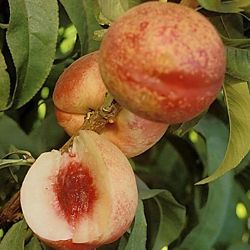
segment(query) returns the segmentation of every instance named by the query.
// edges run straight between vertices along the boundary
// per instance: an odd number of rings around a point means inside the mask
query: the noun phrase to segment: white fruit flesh
[[[96,245],[109,242],[119,237],[126,231],[133,219],[137,204],[137,193],[134,175],[130,165],[126,158],[117,147],[94,132],[90,131],[81,131],[79,136],[75,138],[71,154],[67,153],[62,154],[58,151],[54,150],[50,152],[44,153],[39,157],[30,169],[26,176],[21,189],[21,204],[24,216],[29,226],[39,237],[49,241],[57,241],[72,240],[73,243],[86,243]],[[93,185],[95,189],[96,195],[91,213],[81,214],[76,223],[70,223],[63,213],[58,204],[58,197],[55,191],[55,181],[60,170],[68,166],[71,161],[79,163],[79,166],[83,166],[87,167],[93,179]]]
[[[98,154],[99,154],[104,162],[105,169],[105,173],[108,173],[109,177],[107,180],[109,181],[108,191],[110,195],[110,206],[108,216],[108,224],[103,236],[103,242],[107,243],[115,240],[125,233],[132,221],[136,210],[138,200],[138,196],[136,184],[134,175],[133,171],[129,162],[123,153],[112,143],[106,139],[95,133],[91,131],[81,131],[80,134],[85,134],[85,138],[88,138],[88,145],[91,145],[90,141],[92,141],[96,146]]]
[[[22,209],[25,219],[30,227],[34,232],[36,234],[46,239],[49,239],[54,241],[61,240],[66,240],[72,238],[72,230],[70,226],[65,219],[59,216],[54,206],[53,206],[55,198],[50,179],[50,177],[58,172],[60,167],[64,165],[68,160],[68,154],[61,155],[59,151],[54,151],[41,154],[40,156],[33,165],[28,172],[23,183],[21,190],[21,203]]]

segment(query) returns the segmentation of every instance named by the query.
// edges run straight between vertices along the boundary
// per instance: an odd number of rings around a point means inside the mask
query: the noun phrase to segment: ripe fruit
[[[99,52],[95,52],[80,58],[67,68],[65,72],[60,77],[57,82],[53,95],[54,104],[56,105],[55,112],[58,122],[65,130],[70,135],[76,133],[80,128],[84,122],[84,118],[88,111],[99,109],[102,105],[107,91],[100,76],[97,59],[98,59]],[[109,123],[102,132],[101,135],[107,138],[119,147],[126,156],[131,157],[138,155],[145,151],[158,141],[166,131],[168,125],[161,123],[149,121],[135,115],[127,110],[123,109],[118,115],[113,123]]]
[[[30,227],[37,236],[55,249],[92,249],[103,244],[113,242],[124,234],[130,225],[134,217],[136,209],[138,197],[134,174],[128,160],[120,150],[110,142],[94,132],[85,130],[86,131],[80,131],[79,136],[75,138],[71,152],[61,154],[61,152],[54,150],[50,152],[43,153],[31,167],[26,176],[21,189],[21,205],[25,219]]]
[[[120,104],[132,112],[144,118],[171,124],[185,122],[205,111],[214,100],[221,87],[224,78],[225,64],[224,46],[218,34],[213,26],[205,17],[193,10],[180,4],[153,2],[149,2],[137,6],[131,9],[113,23],[105,35],[101,45],[99,65],[103,80],[108,90]]]

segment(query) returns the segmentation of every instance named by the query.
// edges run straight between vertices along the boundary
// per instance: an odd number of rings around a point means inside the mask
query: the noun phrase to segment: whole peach
[[[193,118],[206,110],[216,97],[222,86],[225,70],[225,55],[223,43],[213,25],[202,15],[188,7],[173,3],[148,2],[139,5],[129,10],[112,24],[105,35],[100,48],[100,57],[99,64],[102,77],[108,90],[123,107],[144,118],[171,124],[184,122]]]
[[[80,58],[67,68],[58,80],[54,90],[53,97],[55,108],[55,112],[58,122],[65,130],[70,135],[76,133],[80,128],[88,111],[95,110],[101,107],[102,105],[107,91],[99,72],[98,61],[98,52],[95,52]],[[108,123],[101,133],[101,135],[107,138],[120,148],[124,152],[126,156],[131,157],[138,155],[150,148],[153,145],[161,138],[169,125],[163,123],[155,122],[142,118],[132,113],[125,109],[123,109],[112,123]]]
[[[124,234],[133,220],[136,210],[138,199],[138,194],[134,174],[129,162],[123,153],[111,142],[92,131],[85,130],[79,132],[79,136],[74,138],[73,146],[70,152],[62,153],[56,150],[49,152],[43,153],[30,168],[25,178],[21,188],[21,204],[24,217],[32,231],[44,242],[55,249],[64,250],[90,250],[104,244],[107,244],[116,240]]]

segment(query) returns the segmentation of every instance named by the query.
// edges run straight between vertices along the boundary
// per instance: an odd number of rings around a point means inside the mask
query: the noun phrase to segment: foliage
[[[250,73],[250,0],[231,1],[213,0],[199,0],[199,11],[206,15],[218,30],[225,45],[227,56],[227,72],[223,91],[211,106],[207,113],[189,122],[171,127],[159,143],[145,153],[131,160],[136,174],[140,198],[137,213],[130,231],[115,243],[99,248],[126,250],[141,249],[179,249],[197,250],[222,249],[249,249],[249,226],[247,222],[250,212],[250,157],[249,153],[250,143],[250,97],[249,93]],[[30,153],[36,159],[42,152],[61,147],[68,138],[62,129],[58,126],[55,118],[51,99],[56,80],[66,67],[80,56],[98,49],[105,30],[112,22],[130,8],[143,2],[142,0],[89,0],[55,1],[28,0],[6,1],[0,0],[0,159],[0,207],[4,205],[19,188],[30,164],[23,164],[22,156]],[[0,243],[0,250],[41,249],[49,249],[38,240],[23,220],[11,226],[9,230],[4,228],[5,235]],[[204,185],[194,185],[198,183],[209,183]]]

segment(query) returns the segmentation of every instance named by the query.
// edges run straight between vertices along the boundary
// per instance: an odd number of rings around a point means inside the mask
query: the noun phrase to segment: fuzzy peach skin
[[[83,130],[79,132],[79,136],[75,137],[72,149],[70,153],[62,153],[56,150],[41,154],[34,164],[30,168],[25,178],[21,188],[21,206],[25,219],[29,226],[36,235],[48,245],[55,249],[64,250],[88,250],[93,249],[101,245],[113,242],[123,235],[129,227],[135,215],[138,199],[137,189],[134,174],[129,162],[123,153],[111,142],[92,131]]]
[[[100,76],[98,65],[98,52],[95,52],[80,58],[67,68],[57,81],[53,95],[53,99],[55,106],[55,112],[58,122],[65,130],[70,135],[76,133],[80,128],[84,121],[84,117],[89,110],[95,110],[101,107],[102,105],[107,91]],[[132,157],[142,153],[154,145],[163,135],[169,125],[162,123],[150,121],[133,114],[127,110],[123,109],[118,115],[116,119],[113,123],[109,123],[104,129],[101,135],[107,138],[120,148],[124,152],[127,157]]]
[[[225,72],[225,55],[223,43],[214,27],[204,16],[188,7],[173,3],[148,2],[139,5],[129,10],[112,24],[105,35],[100,48],[99,67],[104,82],[108,90],[123,107],[144,118],[171,124],[184,122],[193,118],[206,110],[215,99],[222,86]]]

